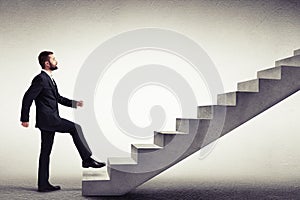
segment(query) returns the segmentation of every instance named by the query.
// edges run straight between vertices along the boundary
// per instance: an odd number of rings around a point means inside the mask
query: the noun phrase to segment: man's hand
[[[27,128],[28,126],[29,128],[29,122],[22,122],[21,124],[22,126]]]
[[[81,100],[79,101],[77,101],[77,106],[82,107],[83,107],[83,101]]]

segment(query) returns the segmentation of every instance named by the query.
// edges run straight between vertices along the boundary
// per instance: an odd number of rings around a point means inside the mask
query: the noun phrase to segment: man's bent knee
[[[73,126],[70,132],[70,133],[73,137],[74,134],[79,134],[77,133],[82,131],[82,130],[81,126],[78,124],[74,123],[74,128]]]

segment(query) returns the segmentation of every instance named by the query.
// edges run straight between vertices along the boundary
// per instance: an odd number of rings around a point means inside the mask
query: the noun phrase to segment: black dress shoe
[[[59,187],[61,186],[54,186],[50,184],[49,185],[43,186],[39,186],[38,188],[38,192],[50,192],[62,189]]]
[[[100,162],[93,160],[95,159],[90,158],[88,159],[87,159],[83,161],[82,162],[82,167],[85,168],[90,168],[88,167],[95,168],[100,168],[106,166],[106,163],[104,162]]]

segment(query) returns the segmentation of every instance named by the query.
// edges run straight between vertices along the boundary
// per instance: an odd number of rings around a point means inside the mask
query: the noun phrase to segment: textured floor
[[[143,185],[124,196],[120,197],[85,197],[81,196],[81,184],[80,180],[67,180],[69,179],[56,180],[55,182],[62,186],[62,190],[49,193],[40,193],[36,192],[35,181],[31,180],[20,180],[9,180],[1,181],[0,186],[0,199],[34,199],[32,200],[41,199],[58,199],[62,200],[79,199],[149,199],[164,199],[168,200],[172,199],[188,199],[186,200],[195,199],[273,199],[300,199],[300,184],[283,183],[279,184],[272,184],[233,182],[210,181],[210,182],[182,180],[174,181],[174,179],[171,181],[155,179]]]

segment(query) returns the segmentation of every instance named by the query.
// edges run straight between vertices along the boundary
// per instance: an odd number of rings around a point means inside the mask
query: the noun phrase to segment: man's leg
[[[70,133],[70,134],[72,137],[74,143],[79,153],[82,160],[89,159],[92,154],[92,153],[87,144],[82,132],[81,126],[70,121],[65,119],[62,119],[62,121],[60,125],[57,129],[56,131],[59,132],[66,133]]]
[[[38,176],[38,187],[44,187],[48,185],[50,183],[48,182],[49,176],[49,170],[50,156],[53,144],[54,136],[55,136],[55,132],[41,130],[41,145],[39,161]]]
[[[91,158],[92,153],[88,146],[87,142],[86,141],[82,132],[81,126],[75,123],[65,119],[62,119],[60,126],[57,127],[56,132],[69,133],[70,133],[73,139],[75,145],[80,155],[83,162],[82,163],[82,167],[86,168],[90,167],[95,168],[100,168],[105,166],[106,164],[103,162],[98,162]]]

